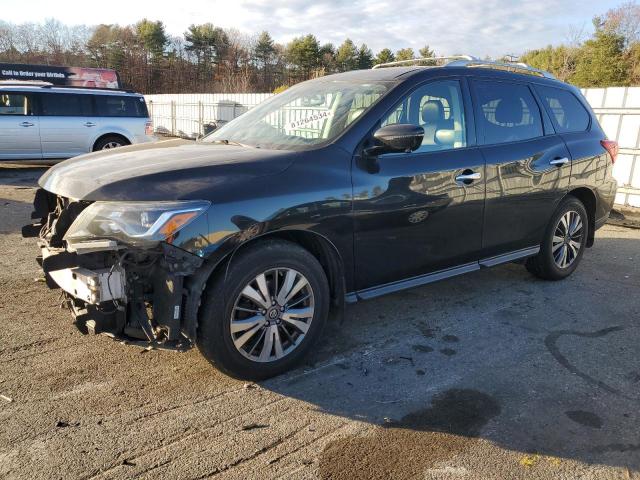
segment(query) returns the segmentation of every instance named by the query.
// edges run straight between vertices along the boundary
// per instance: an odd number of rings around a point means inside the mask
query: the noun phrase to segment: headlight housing
[[[182,229],[192,222],[209,208],[211,202],[205,201],[140,202],[105,202],[99,201],[92,204],[82,211],[70,227],[64,237],[69,248],[73,250],[74,244],[99,239],[112,239],[130,245],[145,248],[153,247],[162,241],[171,241],[178,231]]]

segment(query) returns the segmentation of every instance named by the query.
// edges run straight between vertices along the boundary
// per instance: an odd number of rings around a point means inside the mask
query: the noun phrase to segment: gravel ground
[[[348,307],[344,324],[330,323],[319,348],[302,368],[260,384],[246,384],[218,373],[195,351],[184,353],[145,350],[120,344],[102,336],[83,336],[73,326],[68,312],[59,308],[59,292],[48,290],[39,279],[34,240],[22,240],[18,228],[28,221],[35,182],[43,168],[0,168],[0,361],[0,479],[178,478],[475,479],[640,479],[640,230],[608,225],[598,232],[595,247],[586,252],[579,270],[568,280],[554,283],[536,280],[520,265],[506,265]]]

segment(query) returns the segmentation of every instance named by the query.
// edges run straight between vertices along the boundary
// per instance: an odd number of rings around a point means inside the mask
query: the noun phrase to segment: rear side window
[[[104,117],[148,117],[146,105],[142,97],[126,96],[119,96],[95,95],[96,109],[96,115]]]
[[[62,94],[46,93],[40,95],[41,111],[41,115],[48,116],[88,116],[92,115],[92,100],[90,95],[70,94]]]
[[[8,93],[0,92],[0,115],[19,115],[23,116],[32,115],[30,98],[28,95],[16,93]]]
[[[532,93],[526,85],[504,82],[475,81],[475,87],[479,111],[477,114],[479,123],[484,133],[484,143],[489,144],[513,142],[539,137],[543,135],[543,129],[540,111]]]
[[[546,105],[554,121],[554,125],[559,133],[576,132],[584,131],[588,129],[590,121],[590,116],[587,110],[573,94],[567,90],[551,87],[536,85],[536,89]]]

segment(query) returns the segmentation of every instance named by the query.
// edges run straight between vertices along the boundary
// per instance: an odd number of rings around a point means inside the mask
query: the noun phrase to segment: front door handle
[[[550,165],[559,166],[569,163],[570,160],[566,157],[562,157],[564,158],[557,158],[550,161]]]
[[[92,127],[96,126],[96,124],[92,122],[85,122],[84,125],[86,127]]]
[[[477,172],[471,172],[473,173],[468,173],[459,175],[454,178],[458,182],[468,182],[470,183],[472,181],[481,179],[482,177],[481,173]]]
[[[30,122],[25,121],[20,124],[23,127],[30,127],[34,126],[34,124]]]

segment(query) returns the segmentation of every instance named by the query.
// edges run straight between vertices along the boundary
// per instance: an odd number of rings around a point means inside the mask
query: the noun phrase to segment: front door
[[[32,93],[0,91],[0,159],[4,160],[19,159],[41,159],[41,148],[39,130],[39,118],[33,110]]]
[[[383,154],[375,158],[356,157],[353,168],[356,289],[361,290],[477,261],[481,246],[482,227],[485,189],[484,176],[484,161],[479,149],[474,146],[473,131],[467,120],[471,116],[466,87],[459,79],[436,80],[421,86],[408,95],[380,121],[380,126],[396,123],[408,123],[423,126],[425,134],[421,147],[410,153]]]
[[[567,192],[571,170],[571,157],[563,139],[553,131],[549,119],[545,117],[527,83],[476,80],[472,82],[476,109],[476,120],[482,152],[486,161],[486,185],[485,222],[483,232],[483,258],[540,245],[546,227],[559,202]]]

